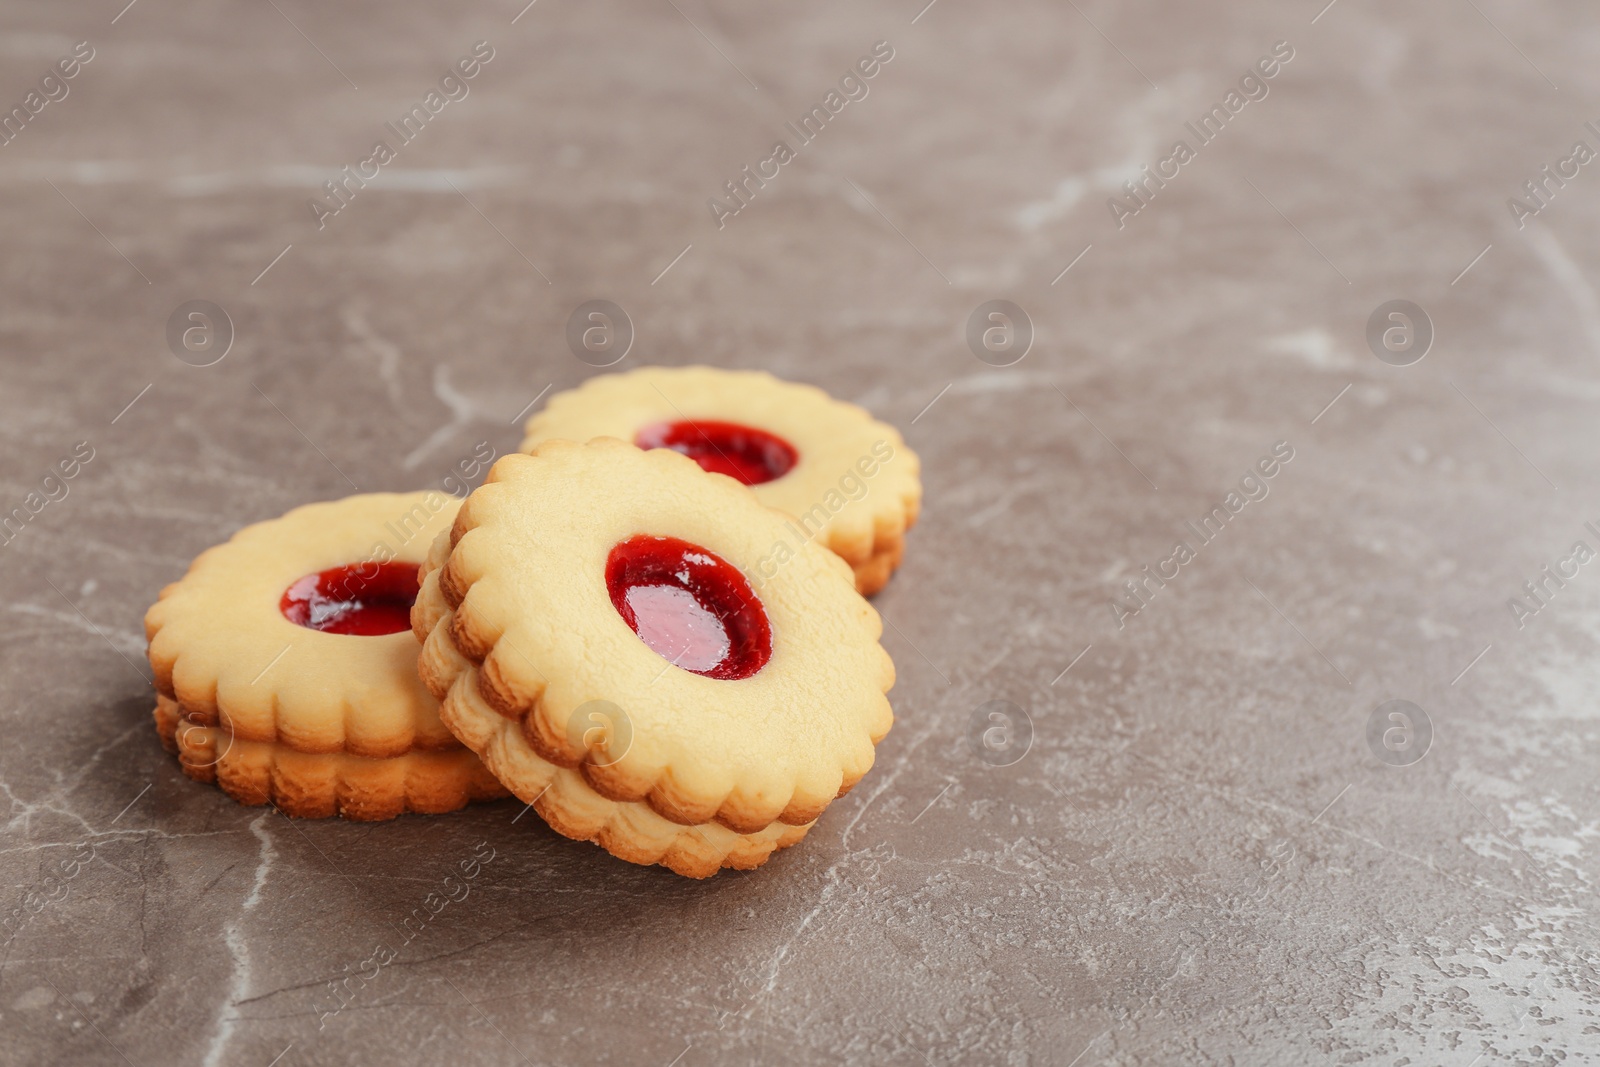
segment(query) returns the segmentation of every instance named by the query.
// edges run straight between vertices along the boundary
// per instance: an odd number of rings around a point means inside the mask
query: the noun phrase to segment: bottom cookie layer
[[[471,802],[503,798],[509,793],[469,750],[415,751],[380,760],[341,753],[313,754],[298,752],[276,743],[241,740],[218,727],[203,725],[183,716],[177,702],[158,696],[153,718],[164,747],[177,755],[187,777],[214,784],[238,803],[249,805],[273,804],[290,817],[324,818],[336,815],[356,821],[382,821],[404,813],[442,813],[456,810]]]
[[[469,665],[449,643],[445,625],[438,627],[427,645],[436,657],[451,657],[459,671],[440,710],[442,721],[478,752],[489,767],[554,830],[571,839],[593,842],[620,859],[640,865],[662,865],[680,875],[698,879],[710,877],[723,868],[754,869],[765,863],[774,852],[798,843],[814,823],[794,827],[777,822],[754,834],[740,834],[714,822],[691,826],[669,822],[640,802],[614,802],[600,795],[574,770],[556,767],[539,758],[516,726],[483,705],[476,686],[476,667]]]
[[[903,556],[905,543],[903,536],[887,540],[881,540],[875,543],[872,555],[863,562],[851,564],[858,592],[864,596],[871,596],[883,588],[899,565]]]

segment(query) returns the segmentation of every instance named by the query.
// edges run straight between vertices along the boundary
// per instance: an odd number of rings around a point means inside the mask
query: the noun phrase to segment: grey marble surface
[[[0,511],[38,506],[0,550],[0,820],[0,1062],[22,1064],[608,1063],[1556,1064],[1600,1059],[1600,795],[1600,562],[1545,580],[1600,523],[1595,428],[1600,409],[1600,170],[1568,161],[1577,140],[1599,150],[1600,34],[1585,4],[1335,2],[895,4],[256,2],[16,3],[0,9],[0,104],[17,107],[79,40],[94,52],[0,151]],[[185,779],[154,737],[140,615],[193,555],[249,522],[353,491],[438,486],[481,443],[512,450],[521,408],[592,373],[563,341],[571,309],[597,297],[625,307],[637,334],[625,365],[702,361],[812,381],[897,423],[923,457],[927,504],[902,571],[877,601],[901,676],[877,768],[806,840],[759,871],[695,883],[559,838],[509,802],[378,825],[289,821]],[[309,202],[480,41],[494,58],[320,228]],[[963,340],[969,315],[991,298],[1021,305],[1037,336],[1020,363],[989,366]],[[192,367],[168,350],[167,318],[190,299],[225,308],[235,337],[220,363]],[[372,952],[474,849],[494,850],[470,889],[374,974]],[[1436,335],[1424,360],[1374,356],[1367,319],[1396,298],[1422,306]],[[879,40],[894,54],[809,144],[787,132]],[[1208,544],[1189,532],[1280,441],[1294,453]],[[974,745],[976,709],[999,699],[1024,710],[1033,740],[998,754]],[[707,202],[783,139],[795,156],[720,225]],[[1195,552],[1135,616],[1111,606],[1183,538]],[[1122,191],[1182,138],[1194,154],[1139,204]],[[1224,97],[1281,40],[1291,58],[1228,114]],[[1384,714],[1369,745],[1375,709],[1412,700],[1411,747]],[[1186,129],[1216,104],[1229,122],[1206,144]],[[94,454],[67,482],[45,481],[82,441]]]

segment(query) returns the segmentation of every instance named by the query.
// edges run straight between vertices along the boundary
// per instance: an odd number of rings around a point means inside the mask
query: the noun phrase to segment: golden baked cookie
[[[343,753],[302,753],[276,742],[240,740],[216,725],[208,726],[183,716],[176,701],[158,695],[154,717],[164,748],[178,756],[183,772],[192,779],[215,784],[236,801],[250,806],[271,803],[287,813],[303,818],[339,816],[358,821],[387,820],[405,812],[440,813],[455,811],[470,802],[503,798],[509,794],[469,749],[416,750],[388,758],[369,758]]]
[[[895,667],[879,644],[880,616],[855,590],[847,564],[808,541],[756,590],[743,575],[784,536],[785,519],[730,479],[710,477],[689,458],[670,450],[642,451],[618,439],[600,438],[583,445],[556,440],[499,460],[425,563],[411,622],[425,642],[418,673],[441,702],[440,717],[505,784],[562,834],[596,841],[621,858],[704,878],[723,866],[752,867],[799,838],[829,803],[865,775],[893,718],[887,698]]]
[[[591,378],[579,387],[556,395],[525,424],[524,453],[549,438],[585,441],[598,436],[613,436],[646,448],[667,448],[687,454],[708,471],[726,474],[749,486],[759,500],[791,516],[782,540],[754,563],[753,582],[812,539],[819,541],[851,564],[859,591],[865,596],[880,590],[901,561],[905,533],[918,518],[921,496],[919,460],[894,427],[876,420],[861,407],[833,399],[817,387],[782,381],[765,372],[694,367],[652,367]]]
[[[184,578],[167,586],[145,616],[149,658],[161,700],[156,711],[158,729],[191,739],[195,748],[185,770],[214,777],[225,791],[244,803],[273,802],[290,815],[317,817],[338,813],[362,819],[387,818],[405,811],[449,811],[473,799],[501,795],[483,769],[439,720],[436,702],[415,674],[417,646],[408,618],[417,588],[417,570],[435,536],[448,529],[460,502],[441,492],[369,494],[297,508],[280,518],[250,526],[195,559]],[[222,752],[209,764],[205,746]]]

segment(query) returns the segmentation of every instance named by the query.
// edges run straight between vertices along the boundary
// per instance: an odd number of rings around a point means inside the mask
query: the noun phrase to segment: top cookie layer
[[[770,576],[756,577],[753,566],[786,537],[785,520],[731,478],[704,472],[689,458],[669,450],[646,451],[603,437],[584,445],[550,440],[530,455],[504,456],[464,505],[452,532],[453,550],[434,580],[454,611],[451,638],[462,654],[481,665],[476,684],[487,704],[514,722],[543,759],[559,766],[577,767],[600,794],[618,801],[644,801],[670,821],[692,826],[714,820],[742,833],[753,833],[776,821],[805,824],[871,767],[874,749],[893,721],[885,693],[893,683],[893,664],[878,642],[882,624],[876,611],[855,592],[849,568],[821,546],[806,542]],[[618,544],[640,535],[681,539],[715,554],[747,575],[771,627],[771,657],[756,674],[739,679],[712,678],[684,670],[650,649],[614,608],[606,577],[607,559]],[[582,712],[602,700],[626,716],[627,731],[586,731]]]
[[[144,620],[158,692],[179,702],[184,714],[201,723],[221,723],[245,741],[273,741],[306,753],[343,752],[374,758],[394,757],[413,749],[450,749],[460,745],[438,719],[437,703],[416,676],[417,638],[408,630],[371,637],[325,632],[296,625],[284,616],[279,605],[289,585],[309,574],[349,565],[367,568],[386,562],[421,564],[436,534],[448,529],[460,505],[456,499],[442,493],[370,494],[300,507],[277,519],[251,525],[195,559],[184,578],[167,586]]]
[[[916,521],[921,501],[920,462],[894,427],[876,420],[861,407],[833,399],[815,386],[785,382],[761,371],[732,371],[694,365],[685,368],[647,367],[625,373],[592,377],[578,388],[557,395],[525,424],[524,452],[551,438],[579,441],[610,435],[635,444],[639,431],[670,421],[725,421],[761,429],[787,440],[799,453],[793,467],[776,479],[749,486],[761,502],[792,515],[805,539],[814,538],[849,562],[861,578],[873,556],[897,555],[904,532]],[[872,568],[873,580],[863,581],[862,592],[876,591],[891,565]]]

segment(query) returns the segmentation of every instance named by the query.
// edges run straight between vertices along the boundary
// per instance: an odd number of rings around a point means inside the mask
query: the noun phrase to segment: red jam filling
[[[760,429],[722,421],[687,420],[648,426],[637,433],[635,444],[643,449],[668,448],[691,457],[706,471],[728,475],[747,485],[761,484],[781,477],[795,465],[799,453],[784,439]]]
[[[771,657],[771,629],[765,610],[742,574],[728,562],[705,549],[676,538],[639,535],[617,544],[610,553],[606,565],[606,582],[613,605],[622,618],[649,648],[682,669],[715,679],[743,679],[758,673]]]
[[[285,591],[280,603],[281,614],[297,625],[324,632],[349,635],[374,636],[396,633],[410,628],[410,610],[419,590],[418,567],[415,563],[369,562],[329,569],[301,577]]]

